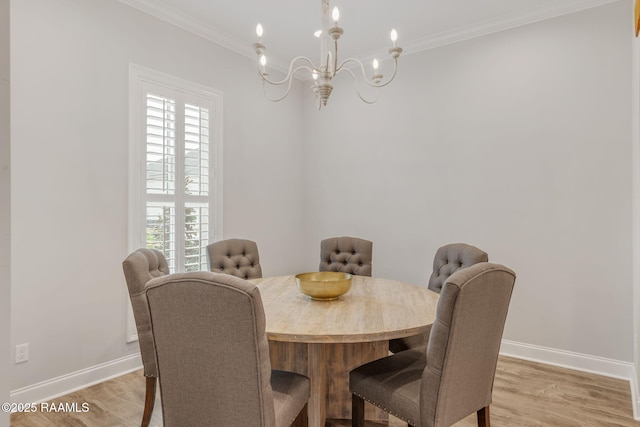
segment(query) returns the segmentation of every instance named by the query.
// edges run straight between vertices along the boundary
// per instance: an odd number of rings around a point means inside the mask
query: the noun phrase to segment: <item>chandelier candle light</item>
[[[397,38],[397,33],[395,29],[391,30],[390,36],[392,43],[389,53],[395,63],[393,73],[388,80],[383,81],[383,76],[379,71],[379,63],[377,59],[373,60],[372,68],[373,74],[368,79],[364,66],[361,61],[353,58],[346,59],[338,65],[338,40],[343,34],[343,29],[338,26],[340,15],[338,8],[334,7],[330,18],[329,13],[329,0],[321,0],[322,6],[322,30],[313,34],[321,40],[320,65],[316,66],[308,57],[300,56],[296,57],[291,61],[286,77],[279,81],[272,81],[267,77],[266,66],[267,61],[265,54],[266,46],[262,43],[263,27],[259,22],[256,28],[257,41],[253,46],[257,55],[259,75],[262,81],[265,97],[271,101],[277,102],[282,100],[289,94],[294,76],[301,70],[306,70],[311,73],[314,82],[312,88],[315,94],[318,111],[322,106],[326,105],[333,88],[331,81],[339,73],[344,71],[350,74],[354,80],[356,93],[362,101],[370,104],[376,102],[378,98],[378,89],[387,85],[395,78],[397,70],[397,60],[402,52],[402,48],[396,46]],[[358,78],[352,68],[360,68],[364,83],[376,89],[376,96],[372,99],[366,99],[362,94],[358,85]],[[286,90],[282,96],[274,98],[268,97],[266,88],[267,84],[273,86],[286,85]]]

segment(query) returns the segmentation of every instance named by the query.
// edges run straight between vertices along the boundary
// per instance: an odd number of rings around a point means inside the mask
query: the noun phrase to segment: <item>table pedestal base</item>
[[[324,427],[327,418],[346,419],[351,419],[351,395],[348,388],[348,379],[349,371],[356,367],[373,360],[388,356],[388,341],[382,341],[362,343],[304,343],[269,341],[270,347],[270,357],[272,368],[291,371],[307,375],[311,381],[311,395],[308,405],[309,427]],[[366,405],[365,418],[373,420],[388,420],[388,414],[381,410],[370,405]]]

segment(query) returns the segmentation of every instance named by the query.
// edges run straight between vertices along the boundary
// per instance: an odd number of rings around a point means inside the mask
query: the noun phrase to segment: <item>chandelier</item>
[[[294,76],[301,70],[306,70],[311,73],[313,80],[312,88],[315,94],[316,103],[318,110],[325,106],[333,89],[332,80],[336,75],[342,72],[349,73],[353,79],[356,93],[363,102],[371,104],[377,101],[379,94],[378,89],[387,85],[395,78],[397,70],[397,60],[402,52],[402,48],[396,46],[397,36],[396,30],[392,29],[390,35],[392,46],[388,51],[394,62],[393,74],[387,80],[383,80],[384,76],[379,72],[379,63],[377,59],[373,60],[371,77],[367,77],[365,67],[361,61],[351,58],[338,62],[338,40],[343,34],[343,29],[338,26],[340,16],[338,8],[334,6],[330,18],[329,13],[329,0],[321,0],[322,6],[322,30],[313,34],[321,40],[321,46],[320,65],[315,65],[313,61],[307,57],[301,56],[295,57],[290,63],[286,77],[278,81],[269,80],[266,70],[266,58],[265,54],[266,46],[262,43],[263,27],[259,22],[256,28],[257,42],[253,44],[257,57],[259,75],[262,81],[265,98],[275,102],[281,101],[289,94]],[[366,99],[360,91],[358,75],[352,69],[360,69],[363,81],[369,86],[375,88],[375,97],[371,99]],[[267,86],[286,86],[284,93],[276,97],[270,97],[267,93]]]

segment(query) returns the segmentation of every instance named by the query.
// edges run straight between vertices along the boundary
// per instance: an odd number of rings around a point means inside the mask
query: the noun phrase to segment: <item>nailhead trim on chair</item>
[[[362,396],[356,392],[350,390],[351,393],[354,394],[365,401],[368,402],[390,414],[397,418],[398,418],[406,422],[410,425],[416,427],[420,427],[420,424],[414,422],[405,418],[404,417],[381,405],[366,398],[366,397]]]

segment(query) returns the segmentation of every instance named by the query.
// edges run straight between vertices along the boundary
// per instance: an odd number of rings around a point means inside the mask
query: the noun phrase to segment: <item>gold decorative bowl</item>
[[[334,300],[350,290],[353,275],[340,272],[311,272],[296,275],[296,285],[301,292],[313,300],[327,301]]]

